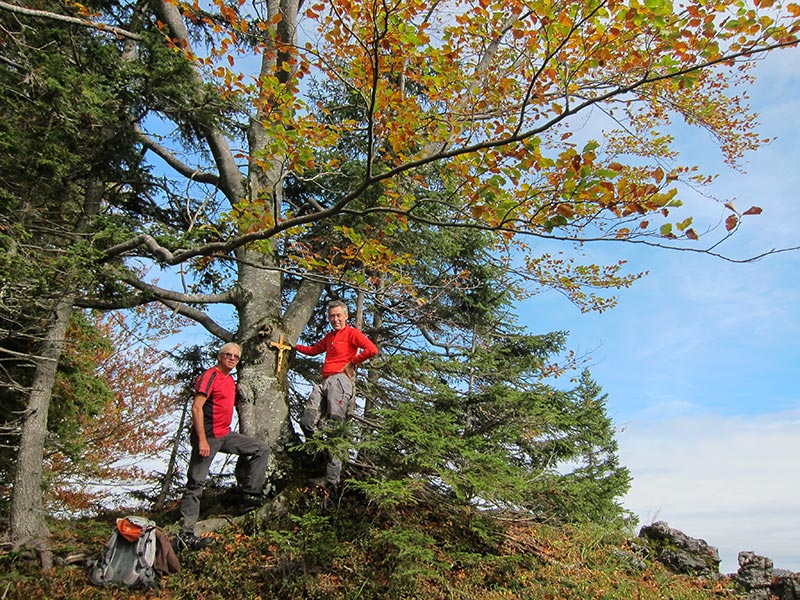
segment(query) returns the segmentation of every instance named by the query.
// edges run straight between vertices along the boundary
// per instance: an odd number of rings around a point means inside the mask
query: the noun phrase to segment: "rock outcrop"
[[[646,540],[652,556],[675,573],[710,578],[714,578],[719,576],[720,559],[718,549],[710,545],[702,539],[693,538],[678,530],[670,528],[667,523],[660,521],[641,528],[639,537]]]
[[[678,530],[669,527],[667,523],[660,521],[640,528],[639,539],[643,544],[650,558],[662,563],[675,573],[714,579],[720,578],[719,567],[720,561],[718,549],[709,545],[705,540],[693,538]],[[742,589],[744,598],[751,600],[800,600],[800,573],[774,569],[772,560],[749,551],[742,551],[738,557],[739,568],[737,573],[730,576]]]
[[[773,562],[768,558],[754,554],[753,552],[745,551],[739,553],[738,558],[739,569],[734,578],[744,589],[747,595],[750,600],[769,600],[770,596],[770,587],[772,583],[773,573]]]

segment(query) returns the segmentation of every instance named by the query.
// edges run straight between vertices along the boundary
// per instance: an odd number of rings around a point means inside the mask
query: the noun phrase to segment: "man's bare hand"
[[[350,379],[354,379],[355,375],[355,366],[351,363],[347,363],[343,371]]]
[[[200,456],[207,457],[210,455],[210,447],[207,441],[200,441],[198,445],[198,449]]]

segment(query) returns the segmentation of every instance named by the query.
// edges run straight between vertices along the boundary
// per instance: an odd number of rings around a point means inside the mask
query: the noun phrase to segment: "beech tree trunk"
[[[311,316],[325,287],[321,283],[305,279],[285,311],[283,279],[276,240],[271,240],[269,250],[263,241],[258,250],[241,249],[236,253],[239,259],[237,285],[238,295],[236,306],[240,323],[234,339],[243,346],[243,357],[238,376],[239,398],[238,409],[241,431],[270,443],[274,457],[279,459],[288,444],[294,443],[294,433],[289,420],[287,381],[289,363],[286,354],[278,364],[279,352],[269,343],[283,338],[286,343],[294,344]],[[285,156],[265,150],[272,140],[261,123],[269,121],[271,107],[268,103],[259,108],[257,116],[249,122],[248,139],[250,156],[270,156],[262,162],[252,161],[248,170],[246,186],[249,199],[256,205],[261,201],[275,224],[281,219]],[[298,0],[269,0],[266,4],[269,18],[279,18],[276,27],[276,51],[262,54],[261,75],[285,78],[297,67],[291,56],[296,39]]]
[[[285,312],[281,312],[282,287],[279,274],[274,277],[262,271],[254,275],[252,286],[246,273],[249,267],[244,267],[240,272],[239,283],[248,290],[249,300],[239,308],[240,327],[236,337],[243,347],[243,359],[238,376],[239,401],[238,410],[241,432],[268,441],[272,449],[274,457],[280,459],[287,446],[295,443],[294,432],[289,420],[288,387],[289,356],[285,353],[278,365],[278,350],[269,344],[283,336],[284,341],[293,345],[297,340],[319,301],[324,288],[322,284],[307,282],[302,285]]]
[[[289,416],[287,385],[288,356],[278,363],[278,352],[270,343],[280,340],[294,344],[313,313],[324,289],[323,283],[309,279],[303,280],[288,307],[285,303],[283,274],[279,251],[280,237],[235,249],[237,275],[230,299],[237,313],[237,328],[233,332],[216,323],[204,325],[211,333],[225,341],[237,342],[242,346],[243,354],[237,376],[239,395],[237,406],[241,432],[268,442],[275,458],[279,459],[284,449],[294,438]],[[273,148],[273,134],[262,126],[273,119],[272,110],[285,110],[266,95],[247,126],[248,156],[261,158],[250,161],[244,178],[223,131],[206,124],[201,126],[219,175],[218,187],[233,206],[246,197],[252,210],[260,206],[263,213],[252,212],[265,222],[280,223],[283,204],[283,181],[287,157]],[[296,53],[297,22],[300,0],[266,0],[267,21],[275,23],[273,47],[264,49],[260,70],[262,76],[286,82],[297,68]],[[156,3],[160,17],[183,47],[190,48],[192,43],[178,6],[165,0]],[[205,84],[197,71],[195,77],[199,89]]]

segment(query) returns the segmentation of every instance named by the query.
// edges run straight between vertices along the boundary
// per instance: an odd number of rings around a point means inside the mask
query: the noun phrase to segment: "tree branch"
[[[564,235],[560,236],[531,231],[522,230],[501,225],[486,225],[478,221],[469,222],[449,221],[440,221],[414,215],[412,211],[396,209],[389,207],[377,207],[361,211],[343,210],[342,214],[361,216],[372,213],[391,213],[400,215],[412,221],[432,227],[455,229],[457,228],[478,230],[492,232],[508,233],[546,240],[584,244],[602,242],[636,244],[667,250],[689,252],[708,255],[729,262],[739,264],[756,262],[764,258],[772,255],[800,250],[800,246],[795,246],[783,248],[775,248],[747,258],[737,259],[712,251],[719,243],[703,248],[683,247],[640,239],[609,237],[585,237]]]
[[[244,196],[244,185],[242,175],[235,161],[226,137],[218,130],[210,126],[202,125],[201,127],[219,171],[219,186],[230,201],[234,202]],[[191,50],[191,44],[188,33],[179,10],[177,4],[163,0],[154,0],[154,5],[176,39],[177,46],[187,51]],[[194,64],[193,74],[195,83],[200,90],[204,87],[203,78]]]
[[[222,327],[212,318],[206,313],[200,310],[181,303],[167,300],[161,300],[162,303],[173,310],[178,314],[188,317],[202,326],[210,333],[225,342],[229,342],[234,340],[234,333]]]
[[[138,125],[134,126],[139,134],[139,139],[143,145],[161,158],[178,173],[190,180],[219,186],[219,177],[216,173],[203,172],[193,168],[179,160],[176,156],[167,149],[159,144],[145,133],[141,129]]]
[[[162,301],[171,301],[180,303],[201,304],[219,304],[221,303],[234,304],[235,298],[235,292],[231,291],[219,294],[190,294],[178,292],[147,283],[129,276],[123,276],[123,280],[128,284],[137,289],[148,294],[153,298]]]
[[[0,0],[0,9],[15,13],[38,18],[43,18],[81,26],[111,33],[117,36],[139,41],[143,39],[140,35],[131,32],[117,27],[101,23],[96,23],[87,19],[83,19],[46,11],[26,8],[5,2]]]

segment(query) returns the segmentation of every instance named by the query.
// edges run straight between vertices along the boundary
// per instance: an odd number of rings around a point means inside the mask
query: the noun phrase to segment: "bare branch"
[[[181,161],[170,151],[159,144],[140,129],[137,124],[136,128],[140,135],[139,139],[144,146],[156,154],[161,158],[171,167],[181,175],[190,180],[219,186],[219,176],[214,173],[200,171],[189,166]]]
[[[212,318],[206,313],[198,309],[176,302],[162,300],[162,303],[169,307],[177,313],[187,317],[198,323],[213,335],[226,342],[234,341],[234,333],[222,327]]]
[[[135,288],[148,294],[153,298],[163,301],[169,301],[196,304],[233,303],[235,299],[235,295],[233,291],[219,294],[190,294],[171,290],[147,283],[128,275],[124,277],[125,282]]]
[[[218,185],[223,191],[228,199],[232,202],[244,196],[244,184],[242,175],[234,159],[227,140],[221,131],[204,125],[203,131],[220,173]],[[183,48],[187,51],[191,50],[191,42],[177,4],[163,0],[155,0],[153,4],[159,12],[162,19],[175,37],[179,47]],[[196,86],[200,89],[204,86],[203,79],[196,66],[193,71]]]
[[[12,4],[0,0],[0,9],[15,13],[33,17],[49,19],[95,29],[102,32],[107,32],[117,36],[139,41],[143,39],[142,36],[120,28],[102,23],[97,23],[89,20],[41,10],[25,8]]]

